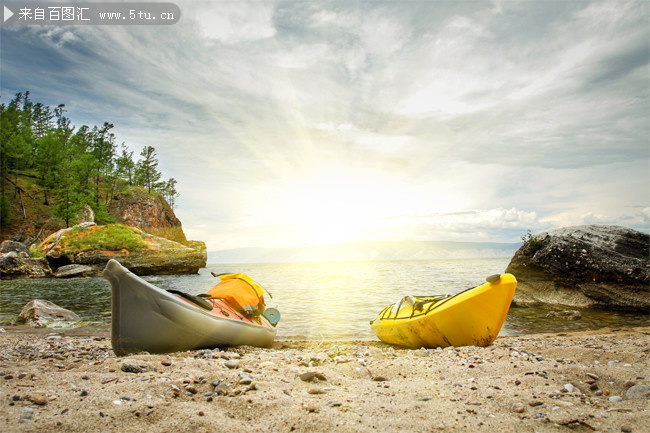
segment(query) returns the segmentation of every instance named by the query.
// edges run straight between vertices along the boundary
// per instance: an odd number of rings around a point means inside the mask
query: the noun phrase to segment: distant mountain
[[[208,252],[208,263],[263,263],[296,262],[347,261],[409,260],[471,258],[511,257],[522,243],[461,242],[443,241],[397,241],[395,242],[353,242],[298,248],[242,248]]]

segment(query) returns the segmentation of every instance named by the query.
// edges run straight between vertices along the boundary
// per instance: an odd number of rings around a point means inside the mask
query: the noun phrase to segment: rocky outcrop
[[[186,237],[182,229],[182,225],[180,221],[174,213],[172,208],[160,194],[150,194],[140,187],[131,187],[126,192],[115,195],[112,200],[109,211],[112,217],[116,219],[119,223],[132,227],[138,228],[148,233],[177,242],[182,243],[187,241]]]
[[[73,263],[91,266],[97,271],[96,276],[102,270],[110,259],[115,259],[136,275],[157,275],[190,274],[198,273],[199,268],[205,267],[207,260],[207,249],[204,243],[199,241],[192,241],[192,247],[188,246],[146,233],[142,233],[142,237],[148,245],[147,249],[136,251],[101,251],[97,250],[81,252],[75,255]]]
[[[31,301],[23,307],[15,322],[17,324],[26,324],[35,327],[44,327],[58,324],[60,322],[75,322],[81,319],[73,312],[59,306],[49,301],[36,299]]]
[[[200,268],[205,267],[207,260],[207,248],[202,241],[189,241],[183,244],[146,233],[138,229],[117,225],[97,226],[93,223],[82,223],[72,228],[61,230],[48,237],[39,247],[47,259],[51,268],[55,270],[55,277],[65,278],[75,276],[100,276],[108,260],[115,259],[138,275],[173,274],[186,274],[197,273]],[[125,245],[135,245],[131,248],[112,242],[115,247],[109,248],[105,247],[105,238],[121,236]]]
[[[545,304],[583,308],[593,308],[642,312],[647,314],[650,310],[650,236],[632,229],[616,226],[589,225],[556,229],[532,235],[515,254],[506,270],[516,276],[518,285],[513,304],[520,306],[528,306]]]
[[[51,270],[47,261],[43,258],[33,258],[29,249],[19,242],[7,240],[0,245],[0,279],[27,278],[36,278],[45,277],[51,275]]]

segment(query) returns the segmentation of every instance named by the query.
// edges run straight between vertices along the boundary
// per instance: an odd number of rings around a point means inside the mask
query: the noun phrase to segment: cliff
[[[109,214],[119,223],[140,229],[147,233],[181,243],[187,242],[181,223],[166,200],[158,193],[149,194],[141,187],[129,187],[123,192],[114,195],[110,203]]]

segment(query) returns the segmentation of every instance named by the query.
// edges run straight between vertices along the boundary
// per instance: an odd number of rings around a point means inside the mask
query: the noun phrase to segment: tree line
[[[90,127],[86,125],[76,128],[65,115],[65,105],[61,104],[53,109],[39,102],[34,103],[29,98],[29,92],[19,93],[7,104],[0,104],[0,182],[3,186],[0,198],[0,224],[8,219],[10,196],[20,194],[19,175],[36,177],[42,191],[44,204],[55,206],[55,215],[63,219],[68,227],[76,214],[87,204],[92,208],[99,223],[113,222],[108,212],[114,194],[130,185],[143,186],[149,193],[156,192],[162,194],[173,209],[179,195],[176,189],[177,181],[173,178],[162,182],[162,174],[159,170],[156,149],[151,146],[144,146],[137,161],[125,143],[117,146],[112,123],[105,122],[100,126]],[[4,188],[7,182],[15,187]]]

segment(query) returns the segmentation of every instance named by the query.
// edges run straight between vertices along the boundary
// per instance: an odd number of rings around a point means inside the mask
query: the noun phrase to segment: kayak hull
[[[144,351],[152,353],[161,353],[227,346],[248,345],[268,348],[273,342],[277,331],[265,318],[250,319],[237,314],[232,308],[221,301],[215,301],[213,311],[201,308],[181,297],[156,287],[140,278],[114,260],[110,260],[106,266],[103,276],[110,282],[112,290],[112,309],[111,338],[113,350],[118,356]]]
[[[391,317],[390,306],[383,310],[376,319],[371,322],[371,328],[379,339],[387,343],[413,348],[427,347],[428,348],[470,345],[484,347],[490,345],[497,336],[505,321],[517,284],[515,277],[510,274],[504,274],[495,282],[489,282],[432,304],[430,310],[425,312],[413,311],[414,307],[407,304]]]

